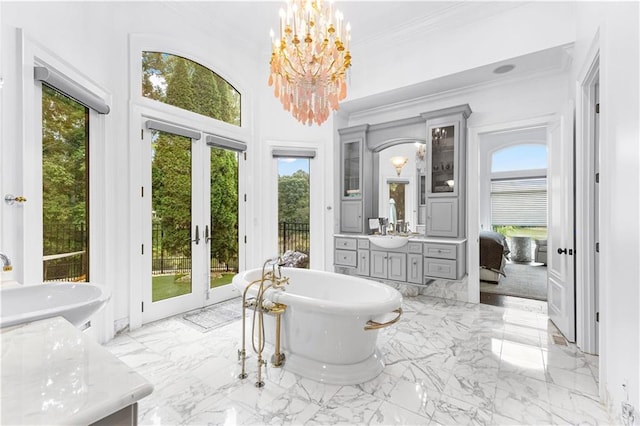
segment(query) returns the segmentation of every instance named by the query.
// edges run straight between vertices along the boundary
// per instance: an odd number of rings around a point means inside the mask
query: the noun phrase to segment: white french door
[[[143,151],[147,153],[141,166],[143,184],[140,189],[142,210],[140,223],[143,239],[141,250],[143,269],[143,291],[142,322],[145,323],[204,306],[208,290],[208,242],[205,236],[210,219],[204,196],[208,190],[208,180],[204,179],[208,149],[202,141],[198,132],[178,134],[181,130],[168,127],[163,130],[153,129],[148,124],[143,127]]]
[[[235,297],[238,293],[231,284],[232,278],[238,271],[241,259],[239,235],[241,230],[239,194],[240,157],[239,152],[245,148],[244,144],[155,120],[142,119],[142,152],[139,225],[142,238],[141,250],[142,312],[141,322],[145,323],[181,313]]]

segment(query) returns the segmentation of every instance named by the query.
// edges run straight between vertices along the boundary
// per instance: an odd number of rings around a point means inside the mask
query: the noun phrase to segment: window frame
[[[19,115],[22,120],[21,146],[17,158],[21,158],[22,172],[19,178],[23,194],[29,194],[28,201],[22,208],[22,236],[17,236],[23,246],[13,254],[15,264],[19,266],[15,272],[14,279],[21,283],[35,284],[43,281],[42,255],[33,257],[32,253],[43,253],[42,148],[42,82],[34,80],[34,66],[44,66],[54,69],[61,75],[96,96],[109,106],[112,102],[111,94],[84,74],[84,73],[27,36],[22,29],[17,29],[17,37],[22,49],[18,51],[18,62],[21,66],[17,81],[21,88],[22,110]],[[89,162],[89,188],[88,198],[90,223],[88,227],[89,237],[89,268],[92,282],[102,283],[111,289],[104,260],[106,256],[106,197],[107,189],[104,177],[106,173],[106,115],[89,108],[89,140],[88,144]],[[100,341],[109,340],[113,335],[113,307],[108,303],[104,310],[92,320],[96,338]]]
[[[203,57],[210,53],[197,45],[187,47],[172,38],[148,35],[134,34],[130,36],[129,62],[130,66],[129,93],[130,104],[129,117],[129,170],[130,186],[134,188],[139,187],[144,178],[138,166],[143,160],[144,148],[140,142],[140,123],[146,118],[198,130],[204,135],[218,136],[243,143],[250,148],[251,132],[251,120],[250,115],[252,100],[245,89],[250,86],[236,76],[230,77],[234,69],[225,63],[214,65]],[[162,52],[186,58],[210,69],[234,87],[241,95],[240,127],[142,96],[142,55],[144,51]],[[130,236],[129,253],[132,260],[140,254],[140,242],[144,240],[140,227],[135,225],[140,222],[140,211],[136,208],[140,203],[139,193],[131,190],[129,200],[129,210]],[[130,284],[129,323],[130,330],[142,326],[143,316],[140,307],[140,302],[143,298],[143,289],[140,285]],[[144,282],[144,266],[131,261],[129,273],[129,282],[134,283]],[[246,192],[246,177],[243,170],[246,165],[246,156],[240,156],[238,187],[239,197]],[[240,202],[238,211],[239,237],[246,235],[246,202]],[[247,244],[239,244],[239,269],[244,270],[247,257]]]
[[[185,48],[184,44],[173,38],[138,34],[132,34],[130,38],[129,61],[130,65],[129,96],[132,103],[142,107],[148,111],[153,111],[163,115],[168,114],[173,116],[177,119],[194,123],[193,127],[201,129],[208,133],[238,140],[247,144],[251,137],[251,121],[249,111],[251,111],[252,100],[246,88],[250,86],[237,76],[238,72],[224,61],[214,64],[205,57],[209,53],[196,45]],[[141,88],[142,76],[142,53],[146,51],[161,52],[181,57],[199,64],[207,68],[225,80],[239,92],[241,97],[240,114],[240,126],[234,125],[158,101],[143,96]]]

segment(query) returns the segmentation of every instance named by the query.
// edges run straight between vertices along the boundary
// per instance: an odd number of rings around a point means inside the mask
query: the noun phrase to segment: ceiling
[[[505,1],[386,1],[335,0],[334,6],[343,11],[345,18],[352,26],[352,49],[391,35],[400,36],[410,36],[416,32],[436,31],[440,28],[459,26],[522,6],[528,2]],[[487,84],[506,78],[516,78],[565,68],[570,58],[571,46],[561,46],[496,63],[397,89],[392,92],[374,94],[365,98],[349,100],[341,103],[341,109],[348,112],[374,108],[403,100]],[[267,63],[271,53],[270,29],[278,27],[278,10],[285,5],[285,1],[210,1],[173,1],[164,3],[179,13],[188,17],[193,23],[206,31],[211,27],[212,17],[223,17],[215,20],[217,26],[222,25],[233,38],[233,42],[243,46],[244,50]],[[492,73],[496,67],[507,63],[517,65],[513,72],[502,75]]]

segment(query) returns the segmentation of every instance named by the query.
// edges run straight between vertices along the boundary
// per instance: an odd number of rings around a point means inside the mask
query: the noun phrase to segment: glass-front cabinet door
[[[457,153],[458,147],[458,127],[457,123],[444,123],[441,125],[430,125],[428,128],[428,167],[427,171],[429,178],[427,189],[429,196],[436,196],[440,195],[445,196],[457,195],[458,191],[457,185],[458,175],[458,157]]]
[[[431,179],[429,191],[433,194],[446,194],[455,192],[456,176],[456,157],[455,153],[456,147],[454,142],[456,134],[454,124],[449,126],[435,127],[430,128],[430,141],[431,155],[429,156],[431,164],[430,167]]]
[[[343,143],[343,192],[342,197],[348,199],[361,198],[362,194],[360,176],[360,145],[361,141],[357,140]]]

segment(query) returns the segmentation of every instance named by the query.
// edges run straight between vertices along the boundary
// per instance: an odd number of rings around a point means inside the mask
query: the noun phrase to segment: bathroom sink
[[[28,285],[0,290],[0,328],[17,325],[23,323],[59,316],[63,317],[77,327],[84,325],[92,315],[100,309],[110,298],[111,294],[109,289],[103,286],[89,283],[45,283],[47,284]]]
[[[367,237],[370,242],[380,247],[390,249],[398,248],[402,247],[407,244],[409,239],[407,236],[391,235],[372,235]]]

